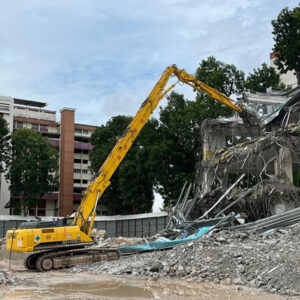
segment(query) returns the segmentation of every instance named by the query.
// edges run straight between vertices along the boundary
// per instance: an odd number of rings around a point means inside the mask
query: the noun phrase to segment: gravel
[[[107,273],[117,275],[127,274],[131,276],[136,276],[153,279],[166,278],[193,278],[198,281],[208,281],[216,283],[225,283],[260,288],[270,292],[289,295],[300,295],[300,223],[285,233],[274,232],[266,236],[257,234],[242,232],[233,232],[221,231],[210,236],[204,236],[197,240],[176,247],[171,250],[152,252],[128,256],[124,256],[121,260],[87,265],[76,266],[69,271],[73,272],[82,272]]]

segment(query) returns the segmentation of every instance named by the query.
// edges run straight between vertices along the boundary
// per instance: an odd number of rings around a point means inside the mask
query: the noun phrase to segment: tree
[[[153,192],[154,181],[153,162],[150,157],[151,155],[151,147],[157,142],[156,132],[158,125],[158,120],[152,119],[147,122],[124,159],[114,174],[111,179],[111,184],[103,195],[100,201],[107,206],[109,214],[120,214],[141,213],[150,211],[152,207],[154,197]],[[122,116],[115,116],[109,120],[106,124],[96,129],[91,138],[93,149],[90,154],[91,163],[91,167],[94,172],[97,172],[113,148],[117,141],[131,121],[132,117]]]
[[[279,69],[281,73],[286,73],[288,70],[295,71],[297,78],[298,85],[300,85],[300,7],[298,6],[291,10],[287,8],[282,9],[277,18],[277,19],[272,21],[273,29],[274,40],[275,42],[273,50],[276,51],[276,58],[275,63]]]
[[[198,68],[197,68],[195,76],[196,76],[198,80],[202,81],[215,89],[229,97],[235,94],[238,98],[244,91],[244,72],[239,70],[233,65],[227,64],[223,62],[217,60],[212,56],[201,62]],[[201,107],[202,114],[205,114],[205,118],[216,118],[220,116],[229,116],[233,115],[233,111],[228,108],[222,104],[208,97],[206,93],[202,92],[197,93],[196,101],[203,104]]]
[[[168,105],[160,110],[160,121],[159,134],[161,135],[160,142],[154,151],[156,158],[154,159],[159,167],[156,172],[157,184],[157,189],[163,197],[166,205],[172,200],[177,198],[185,181],[193,182],[195,175],[195,166],[201,156],[201,147],[200,130],[203,121],[208,118],[217,118],[220,116],[231,116],[233,111],[216,101],[209,98],[206,94],[201,92],[197,93],[195,101],[185,99],[183,95],[173,92],[167,97],[168,101]],[[238,96],[241,95],[244,89],[244,73],[240,71],[233,65],[226,64],[217,60],[213,57],[209,57],[202,61],[196,71],[196,77],[200,80],[228,96],[234,94]]]
[[[152,159],[155,163],[156,169],[156,189],[162,196],[164,200],[164,204],[168,206],[169,202],[177,198],[184,182],[187,181],[191,182],[194,178],[195,168],[195,164],[197,160],[199,133],[195,129],[195,123],[198,118],[190,109],[191,101],[185,99],[183,95],[173,92],[167,96],[168,103],[166,107],[160,109],[160,125],[158,133],[160,137],[159,142],[152,149]]]
[[[7,177],[10,181],[10,189],[12,193],[12,202],[7,206],[14,207],[17,203],[16,199],[20,198],[20,208],[23,212],[25,216],[28,214],[29,209],[36,206],[41,198],[46,193],[51,192],[57,189],[57,180],[58,154],[56,150],[51,147],[47,139],[40,134],[30,129],[22,129],[15,131],[12,135],[12,157],[9,166],[9,170]]]
[[[5,166],[7,163],[9,159],[10,151],[10,138],[8,126],[6,121],[0,113],[0,150],[1,148],[0,155],[0,173],[4,173],[7,168]]]
[[[253,73],[249,73],[249,74],[246,80],[245,87],[250,90],[256,92],[263,92],[265,93],[267,88],[272,87],[278,89],[284,89],[284,84],[280,82],[280,74],[276,73],[275,69],[273,67],[269,67],[266,63],[263,63],[261,67],[253,70]]]

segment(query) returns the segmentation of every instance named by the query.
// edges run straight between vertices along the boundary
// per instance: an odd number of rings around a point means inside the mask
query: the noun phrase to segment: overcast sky
[[[45,1],[37,0],[1,0],[0,5],[0,95],[47,102],[49,109],[58,110],[64,107],[76,108],[76,122],[97,125],[105,123],[110,117],[120,114],[133,115],[159,78],[166,66],[175,64],[193,74],[201,60],[213,55],[219,60],[235,65],[247,73],[265,62],[269,64],[269,54],[272,50],[273,44],[271,20],[276,18],[282,8],[288,6],[292,8],[298,5],[298,1],[286,0],[168,0],[49,0]],[[184,92],[187,98],[193,98],[193,92],[188,88],[178,87],[177,92]]]

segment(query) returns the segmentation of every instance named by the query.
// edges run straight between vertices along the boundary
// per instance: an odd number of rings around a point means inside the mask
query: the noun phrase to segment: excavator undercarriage
[[[47,250],[40,251],[28,254],[25,258],[24,262],[26,269],[32,270],[43,271],[48,271],[54,269],[59,269],[66,268],[81,264],[87,264],[97,262],[116,260],[120,258],[120,252],[116,249],[110,248],[106,248],[88,247],[86,248],[69,249],[67,250],[63,249]]]

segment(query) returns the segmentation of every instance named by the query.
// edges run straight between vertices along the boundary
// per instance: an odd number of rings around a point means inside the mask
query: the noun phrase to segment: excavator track
[[[36,253],[31,253],[25,258],[24,263],[26,269],[30,270],[34,270],[42,272],[49,271],[55,269],[69,268],[70,267],[81,264],[87,264],[96,262],[116,260],[120,258],[121,254],[117,249],[113,248],[108,248],[88,247],[86,248],[74,249],[66,250],[40,251]]]

